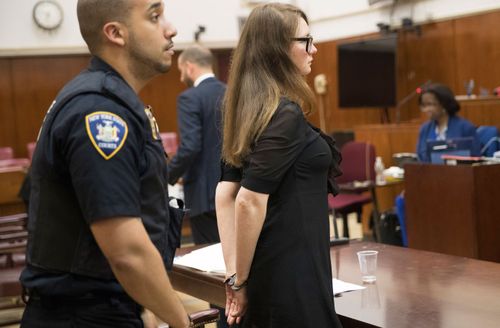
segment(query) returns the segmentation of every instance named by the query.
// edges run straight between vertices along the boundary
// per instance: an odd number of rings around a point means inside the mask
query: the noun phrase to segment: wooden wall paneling
[[[410,33],[405,34],[407,65],[407,79],[410,86],[415,87],[429,80],[443,83],[455,90],[456,64],[456,56],[454,52],[454,26],[453,21],[446,21],[444,22],[434,23],[423,25],[421,35]]]
[[[362,125],[354,127],[355,137],[355,141],[362,141],[371,143],[375,146],[376,154],[377,156],[381,156],[384,163],[387,167],[394,165],[392,158],[393,153],[406,152],[416,152],[416,146],[418,137],[418,133],[420,125],[411,123],[405,123],[401,124],[382,124]]]
[[[454,42],[454,26],[453,21],[447,21],[443,22],[426,24],[421,27],[422,31],[420,35],[413,33],[403,33],[405,48],[404,53],[406,65],[406,83],[408,92],[429,80],[442,83],[447,85],[454,90],[457,90],[456,81],[456,58]],[[420,120],[421,118],[416,96],[409,104],[404,113],[410,113],[406,118],[413,120]]]
[[[214,69],[215,74],[218,78],[220,80],[227,83],[228,75],[230,67],[231,60],[232,54],[233,49],[221,49],[217,50],[212,50],[215,58]]]
[[[396,123],[408,121],[412,119],[414,115],[411,113],[413,98],[409,98],[399,109],[400,116],[399,118],[399,122],[397,122],[397,107],[401,101],[407,97],[414,89],[413,87],[409,85],[408,80],[407,68],[408,64],[406,41],[406,36],[407,32],[400,32],[398,34],[398,41],[396,66],[396,84],[397,82],[396,94],[398,103],[396,104],[395,108],[391,109],[392,114],[390,118],[394,118],[390,122]]]
[[[8,58],[2,58],[0,61],[0,147],[11,146],[16,142],[16,129],[13,128],[13,122],[15,122],[15,114],[13,98],[13,92],[11,80],[12,76],[11,71],[11,60]],[[17,151],[14,156],[18,156]]]
[[[52,102],[62,87],[88,65],[90,56],[86,55],[76,55],[74,56],[63,56],[14,58],[12,60],[12,74],[15,114],[15,120],[14,124],[16,132],[16,142],[14,146],[17,156],[23,157],[27,157],[27,153],[26,144],[35,140],[46,112]]]
[[[420,124],[406,123],[405,124],[395,125],[391,125],[391,135],[390,142],[389,146],[392,152],[391,157],[392,154],[406,152],[415,153],[416,151]],[[387,164],[394,165],[396,164],[391,160],[387,162]]]
[[[494,64],[500,57],[499,51],[500,45],[500,10],[496,12],[423,25],[421,35],[411,32],[399,32],[397,80],[398,84],[398,99],[401,100],[417,86],[429,79],[447,84],[458,94],[463,93],[463,82],[471,77],[476,80],[476,85],[491,88],[499,84],[500,66]],[[7,145],[13,146],[17,156],[26,156],[26,143],[35,139],[46,110],[61,87],[88,64],[89,55],[67,55],[0,59],[0,146]],[[338,108],[337,82],[337,44],[341,42],[378,37],[378,33],[348,39],[324,42],[316,45],[318,52],[314,57],[311,74],[306,77],[312,88],[315,75],[322,73],[326,75],[328,83],[327,94],[323,100],[325,106],[326,132],[351,129],[359,125],[380,123],[380,109],[357,108],[343,109]],[[175,108],[177,95],[186,88],[180,81],[175,56],[171,71],[154,79],[140,94],[145,103],[153,106],[161,131],[177,131]],[[500,119],[496,105],[488,104],[474,105],[465,103],[462,115],[476,124],[489,124],[500,125]],[[421,116],[415,96],[401,111],[402,121],[422,122],[425,118]],[[214,51],[218,64],[218,75],[224,81],[224,73],[229,67],[231,50],[218,50]],[[308,118],[319,126],[318,112]],[[391,121],[394,121],[394,108],[390,108]]]
[[[355,140],[357,141],[371,143],[375,148],[376,156],[381,156],[384,163],[387,165],[390,161],[392,157],[392,151],[390,147],[391,144],[390,139],[390,135],[387,129],[389,127],[381,124],[379,125],[366,125],[358,126],[354,127]]]
[[[461,109],[459,115],[467,119],[477,126],[484,125],[493,125],[497,127],[500,132],[500,98],[496,97],[497,98],[491,97],[487,99],[476,99],[460,101]]]
[[[320,105],[320,97],[322,97],[325,114],[325,126],[326,124],[325,132],[330,132],[333,128],[333,117],[334,105],[332,98],[336,96],[337,90],[336,83],[337,79],[336,72],[336,47],[335,42],[327,42],[323,43],[315,44],[315,46],[318,50],[314,56],[311,68],[311,73],[307,76],[307,80],[316,97],[317,104]],[[327,81],[327,91],[326,95],[321,96],[316,93],[314,89],[314,77],[320,74],[325,74]],[[320,126],[319,113],[319,109],[309,115],[308,119],[315,125],[319,127]]]
[[[493,87],[500,86],[500,11],[497,11],[489,13],[462,18],[454,21],[455,29],[455,44],[457,60],[456,63],[457,94],[466,94],[465,85],[466,81],[474,78],[475,84],[474,93],[479,94],[479,87],[487,88],[491,94]]]
[[[180,80],[180,72],[177,65],[177,60],[179,53],[176,53],[172,61],[172,65],[170,71],[156,77],[149,83],[145,87],[140,93],[140,97],[146,105],[152,105],[153,111],[161,132],[178,132],[177,126],[176,103],[176,99],[179,94],[187,88]]]

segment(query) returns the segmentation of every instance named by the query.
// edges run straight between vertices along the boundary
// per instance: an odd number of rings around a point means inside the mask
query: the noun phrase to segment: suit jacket
[[[465,137],[473,137],[474,139],[473,149],[471,151],[471,156],[479,155],[479,143],[476,136],[476,127],[472,123],[465,119],[455,115],[449,117],[448,126],[446,134],[446,139],[449,139]],[[427,140],[435,140],[436,121],[432,120],[423,124],[420,129],[417,150],[419,160],[425,162],[431,162],[427,150]]]
[[[177,116],[181,142],[176,154],[169,163],[169,183],[174,184],[183,175],[185,203],[192,216],[215,210],[215,189],[220,177],[221,135],[220,129],[221,125],[221,116],[220,109],[226,88],[225,84],[212,77],[204,80],[196,87],[189,88],[177,97]]]

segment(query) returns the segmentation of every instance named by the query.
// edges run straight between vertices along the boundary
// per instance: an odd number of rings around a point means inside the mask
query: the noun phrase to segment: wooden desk
[[[365,249],[374,249],[379,251],[377,283],[362,291],[349,292],[335,298],[336,310],[345,328],[357,327],[420,328],[466,328],[475,327],[490,328],[497,327],[500,320],[500,264],[496,263],[380,244],[363,242],[352,242],[347,245],[331,247],[333,277],[349,282],[361,285],[361,280],[356,252]],[[187,268],[175,266],[169,275],[175,289],[220,306],[224,306],[223,278]]]
[[[415,153],[420,123],[402,123],[400,124],[380,124],[360,125],[354,127],[355,141],[366,142],[375,145],[376,156],[381,156],[386,167],[387,168],[395,164],[392,157],[394,153],[408,152]],[[378,203],[380,212],[392,209],[395,198],[403,189],[403,184],[392,184],[385,186],[376,188]],[[369,227],[369,219],[373,208],[371,204],[363,206],[363,213],[362,217],[363,227],[363,234],[368,235],[371,233]]]
[[[480,165],[476,166],[466,165],[452,166],[425,164],[407,164],[405,168],[405,190],[406,222],[409,247],[425,250],[492,261],[500,262],[500,200],[498,191],[500,184],[500,165]]]

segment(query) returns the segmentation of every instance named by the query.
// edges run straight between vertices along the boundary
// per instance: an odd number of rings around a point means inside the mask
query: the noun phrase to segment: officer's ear
[[[107,22],[103,27],[103,32],[106,40],[112,43],[120,46],[124,46],[125,44],[126,29],[125,27],[122,23],[118,22]]]

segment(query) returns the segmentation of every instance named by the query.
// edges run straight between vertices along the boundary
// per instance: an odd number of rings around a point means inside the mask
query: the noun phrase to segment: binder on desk
[[[474,137],[465,137],[463,138],[457,138],[445,140],[431,140],[427,141],[427,149],[431,163],[436,164],[445,164],[443,157],[444,155],[465,156],[471,156],[474,141]]]
[[[480,163],[485,161],[484,158],[480,157],[468,156],[448,155],[442,155],[441,157],[446,165],[452,165],[469,164],[473,164]]]

